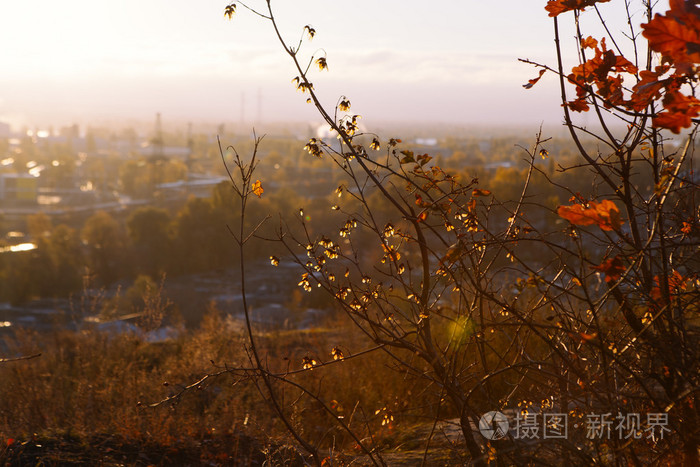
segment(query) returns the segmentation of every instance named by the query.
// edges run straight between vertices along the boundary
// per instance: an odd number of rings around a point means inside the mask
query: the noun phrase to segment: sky
[[[226,0],[121,0],[114,2],[87,0],[63,0],[59,2],[20,1],[0,3],[0,120],[16,126],[79,124],[126,119],[151,121],[159,111],[164,121],[253,122],[319,121],[314,109],[305,102],[306,96],[296,92],[290,80],[298,74],[276,38],[270,23],[239,6],[231,22],[223,16]],[[555,61],[552,20],[546,15],[544,0],[438,0],[430,3],[413,0],[358,0],[351,2],[332,0],[273,0],[272,4],[284,38],[296,46],[307,23],[317,30],[314,41],[304,40],[300,54],[307,62],[314,53],[326,55],[329,71],[312,71],[311,78],[324,103],[332,108],[341,94],[349,97],[353,111],[362,115],[366,125],[375,122],[474,125],[559,124],[562,120],[555,76],[548,72],[534,88],[526,91],[521,85],[537,74],[537,69],[517,61],[521,57],[553,65]],[[622,29],[619,0],[601,6]],[[249,6],[264,8],[264,1],[251,0]],[[575,50],[572,38],[568,49]]]

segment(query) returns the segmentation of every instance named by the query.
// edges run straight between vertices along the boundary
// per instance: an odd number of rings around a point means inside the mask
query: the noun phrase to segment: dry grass
[[[129,456],[133,450],[154,453],[168,452],[184,461],[200,452],[202,461],[218,456],[250,459],[279,452],[278,447],[288,442],[288,435],[251,380],[226,374],[210,379],[198,389],[188,391],[176,400],[153,408],[148,405],[164,399],[205,375],[226,368],[249,366],[244,335],[215,311],[204,317],[200,328],[165,343],[148,343],[135,334],[111,334],[91,329],[45,333],[20,329],[6,343],[9,355],[43,354],[37,359],[0,364],[0,438],[6,451],[0,453],[0,459],[24,459],[19,465],[41,459],[48,464],[60,465],[63,455],[86,459],[89,465],[101,451],[114,453],[110,459],[137,466],[141,460]],[[340,362],[294,374],[290,379],[309,388],[324,404],[343,417],[360,436],[386,448],[398,443],[397,428],[412,426],[433,416],[431,392],[424,382],[390,367],[390,359],[380,351],[357,358],[351,357],[370,345],[341,322],[335,322],[328,328],[303,331],[278,331],[258,334],[258,344],[274,371],[299,370],[306,355],[319,362],[333,361],[330,349],[339,345],[347,358]],[[303,435],[324,448],[356,453],[354,443],[317,401],[303,396],[299,389],[280,383],[277,388],[295,426]],[[392,425],[381,425],[387,410],[395,416]],[[104,446],[97,453],[79,446]],[[151,459],[144,464],[159,464]],[[31,447],[41,444],[44,450]]]

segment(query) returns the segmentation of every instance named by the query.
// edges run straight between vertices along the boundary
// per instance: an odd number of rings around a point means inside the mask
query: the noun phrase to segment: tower
[[[154,136],[151,141],[152,147],[152,153],[151,157],[155,160],[164,160],[164,145],[161,122],[161,114],[157,112],[156,116],[155,129]]]
[[[262,93],[260,88],[258,88],[257,95],[257,108],[255,125],[261,125],[262,121]]]
[[[240,131],[243,131],[243,129],[245,125],[245,93],[241,91],[241,95],[240,116],[240,124],[241,128]]]

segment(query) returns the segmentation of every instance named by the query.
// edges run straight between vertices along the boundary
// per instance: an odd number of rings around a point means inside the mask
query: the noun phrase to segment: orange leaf
[[[602,230],[610,231],[611,230],[620,230],[622,223],[619,210],[613,201],[608,200],[604,200],[600,203],[592,202],[590,204],[595,211],[597,216],[597,223]]]
[[[689,235],[692,233],[693,227],[692,223],[688,222],[682,222],[681,232],[685,235]]]
[[[581,40],[581,47],[584,48],[589,48],[596,49],[598,45],[598,41],[594,38],[590,36],[586,38]]]
[[[566,106],[572,110],[577,112],[581,112],[588,111],[589,109],[588,103],[586,102],[584,98],[580,98],[573,101],[566,102]]]
[[[679,134],[682,129],[690,126],[692,122],[691,117],[685,114],[678,112],[671,112],[665,111],[656,115],[653,120],[653,126],[656,128],[665,128],[671,130],[674,134]]]
[[[549,0],[545,8],[549,13],[549,17],[555,17],[564,12],[574,10],[581,10],[588,6],[592,6],[596,3],[604,3],[611,0]]]
[[[663,99],[664,111],[655,116],[653,123],[654,127],[666,128],[677,134],[684,128],[691,126],[692,122],[692,118],[697,116],[700,112],[700,101],[694,97],[684,95],[678,91],[667,91]]]
[[[657,13],[650,22],[642,25],[643,35],[649,42],[649,47],[653,50],[660,53],[666,58],[678,62],[695,62],[700,61],[700,53],[697,52],[700,45],[700,21],[696,8],[691,7],[695,11],[687,11],[684,1],[673,1],[669,3],[671,7],[665,16]]]
[[[640,73],[641,80],[632,89],[633,93],[630,102],[630,107],[634,110],[640,112],[644,110],[653,100],[660,98],[662,90],[666,81],[659,81],[659,77],[669,70],[667,66],[665,67],[657,67],[656,72],[652,72],[647,70],[642,70]]]
[[[491,191],[483,189],[474,189],[472,193],[472,196],[487,196],[491,195]]]
[[[596,339],[598,335],[597,333],[588,334],[583,332],[574,333],[572,332],[568,332],[569,337],[576,341],[580,342],[581,343],[585,343],[590,342]]]
[[[574,225],[579,225],[583,226],[592,225],[596,223],[593,217],[587,214],[588,210],[579,204],[571,206],[559,206],[557,212],[559,216],[567,220]]]
[[[264,191],[264,190],[261,184],[260,180],[256,180],[256,181],[252,186],[251,191],[260,198]]]
[[[678,295],[686,286],[689,280],[689,279],[683,276],[677,271],[673,270],[671,274],[667,279],[668,285],[668,292],[669,296]],[[653,300],[660,300],[662,296],[660,285],[660,280],[658,276],[654,276],[654,280],[657,285],[651,289],[651,296]]]
[[[589,342],[597,338],[597,333],[588,334],[586,333],[580,332],[579,335],[582,341]]]
[[[604,200],[600,202],[591,201],[588,208],[578,204],[571,206],[559,206],[557,212],[559,216],[567,220],[574,225],[588,226],[589,225],[598,225],[601,229],[606,231],[617,230],[621,229],[622,223],[619,210],[615,204],[609,200]]]

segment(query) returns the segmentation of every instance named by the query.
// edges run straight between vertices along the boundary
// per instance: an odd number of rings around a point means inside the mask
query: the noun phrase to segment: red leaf
[[[626,72],[632,74],[637,74],[637,67],[623,56],[616,55],[612,50],[608,50],[606,46],[605,37],[600,42],[600,47],[596,46],[594,57],[577,66],[572,68],[572,72],[568,77],[571,82],[578,84],[605,81],[611,71],[620,72]]]
[[[596,49],[598,45],[598,41],[589,35],[586,39],[582,39],[581,42],[581,47],[584,48],[589,48]]]
[[[661,91],[664,87],[667,80],[659,81],[659,77],[669,70],[667,66],[665,67],[657,67],[655,72],[644,70],[640,72],[641,80],[632,89],[633,93],[630,102],[630,107],[637,112],[641,112],[653,101],[661,97]]]
[[[686,286],[689,280],[689,279],[683,276],[677,271],[673,270],[671,274],[667,279],[668,285],[668,292],[669,296],[678,295]],[[660,285],[660,280],[658,276],[654,276],[654,280],[657,285],[651,289],[651,296],[653,300],[660,300],[662,296]]]
[[[689,127],[692,122],[690,116],[682,113],[674,113],[666,111],[667,112],[662,112],[655,116],[653,120],[653,126],[657,128],[665,128],[671,130],[674,134],[679,134],[682,129]]]
[[[529,89],[533,87],[539,80],[546,71],[546,69],[542,69],[539,71],[539,75],[535,78],[528,80],[528,83],[527,83],[522,86],[526,89]]]
[[[582,98],[580,98],[573,101],[568,101],[565,105],[573,111],[580,112],[584,112],[589,110],[589,107],[587,102]]]
[[[618,76],[610,76],[605,80],[598,83],[598,94],[605,99],[604,105],[607,109],[611,106],[618,106],[624,103],[622,88],[622,78],[619,74]]]
[[[550,0],[544,8],[549,12],[549,17],[555,17],[564,12],[574,10],[581,10],[588,6],[591,6],[597,3],[604,3],[611,0]]]
[[[694,97],[684,95],[678,91],[667,91],[663,99],[664,111],[655,116],[653,123],[654,127],[666,128],[677,134],[684,128],[691,126],[692,122],[692,118],[700,115],[700,101]]]
[[[620,279],[621,275],[625,272],[626,268],[625,268],[619,255],[607,260],[597,266],[593,266],[592,269],[605,273],[605,279],[606,283],[614,282]]]
[[[700,62],[700,15],[698,9],[694,6],[690,12],[686,6],[687,2],[679,1],[670,1],[671,9],[664,15],[656,14],[650,22],[642,25],[643,35],[649,42],[649,46],[652,50],[660,53],[666,58],[678,62]]]

